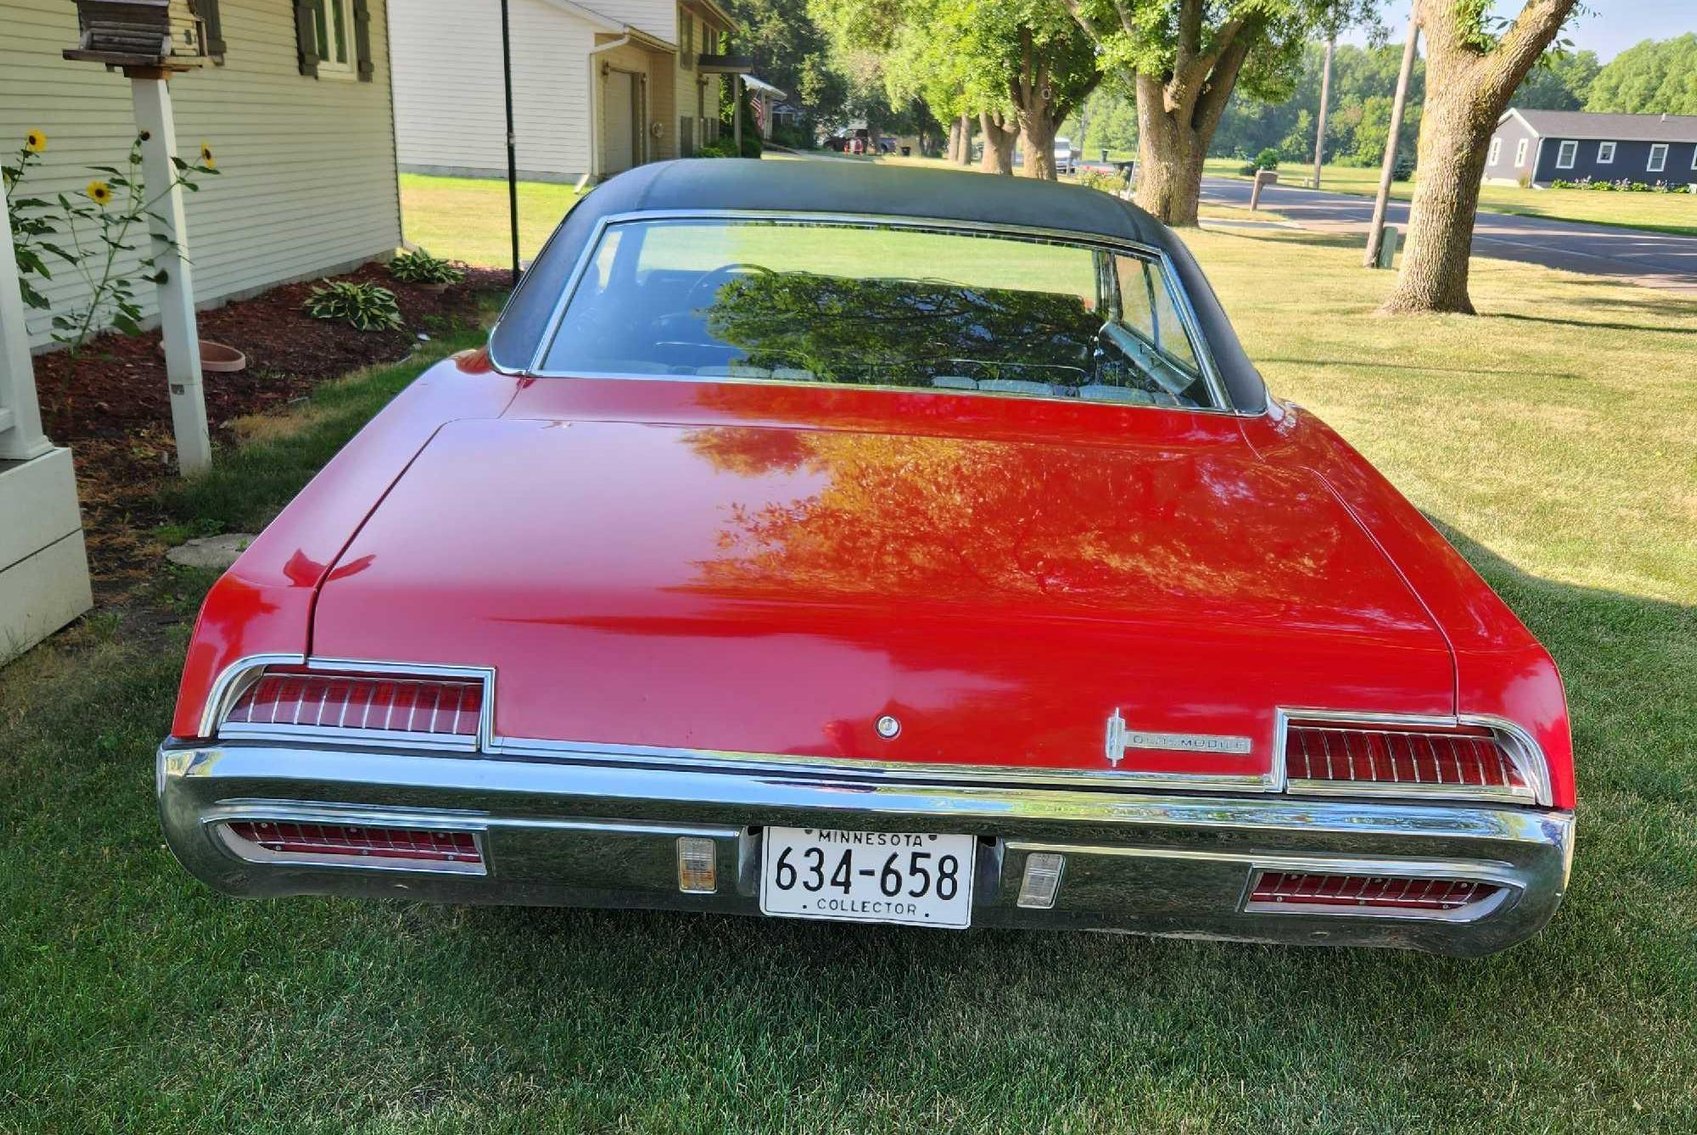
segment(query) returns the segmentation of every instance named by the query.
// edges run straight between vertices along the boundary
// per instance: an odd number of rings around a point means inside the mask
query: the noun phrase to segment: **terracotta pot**
[[[201,368],[203,373],[233,373],[243,371],[247,365],[247,358],[244,353],[234,347],[202,338],[199,343],[201,359]],[[162,341],[159,345],[160,354],[164,354],[164,346]]]

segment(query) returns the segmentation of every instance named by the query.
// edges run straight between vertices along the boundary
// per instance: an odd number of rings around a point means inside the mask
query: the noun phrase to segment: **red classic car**
[[[1030,180],[840,163],[719,161],[652,164],[610,180],[569,214],[514,294],[485,348],[436,364],[380,413],[260,536],[206,598],[157,777],[165,832],[189,871],[229,894],[398,896],[448,901],[662,908],[952,927],[1060,927],[1484,954],[1533,934],[1557,908],[1569,874],[1575,782],[1562,684],[1547,652],[1416,509],[1314,415],[1270,397],[1194,261],[1170,230],[1105,193]]]

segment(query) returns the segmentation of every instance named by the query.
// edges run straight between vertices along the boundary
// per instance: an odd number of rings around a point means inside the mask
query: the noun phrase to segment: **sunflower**
[[[85,189],[86,196],[97,205],[104,207],[110,202],[113,196],[112,188],[107,182],[97,179],[88,183]]]
[[[216,167],[216,161],[209,143],[202,142],[200,146],[200,164],[206,168],[211,169]]]
[[[38,129],[32,129],[26,133],[24,147],[27,152],[34,154],[40,154],[46,149],[48,139],[46,133]]]

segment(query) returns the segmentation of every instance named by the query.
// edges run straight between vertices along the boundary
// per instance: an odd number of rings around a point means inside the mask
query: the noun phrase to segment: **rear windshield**
[[[605,228],[572,295],[544,361],[549,374],[696,377],[897,387],[1183,407],[1215,407],[1169,275],[1154,258],[1061,241],[875,225],[714,219],[623,222]]]

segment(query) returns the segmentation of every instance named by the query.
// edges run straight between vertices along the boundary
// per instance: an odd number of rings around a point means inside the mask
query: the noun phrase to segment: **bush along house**
[[[1630,187],[1688,189],[1697,184],[1697,116],[1600,113],[1510,108],[1501,118],[1489,144],[1484,180],[1489,183],[1547,187],[1562,183],[1624,182]]]

